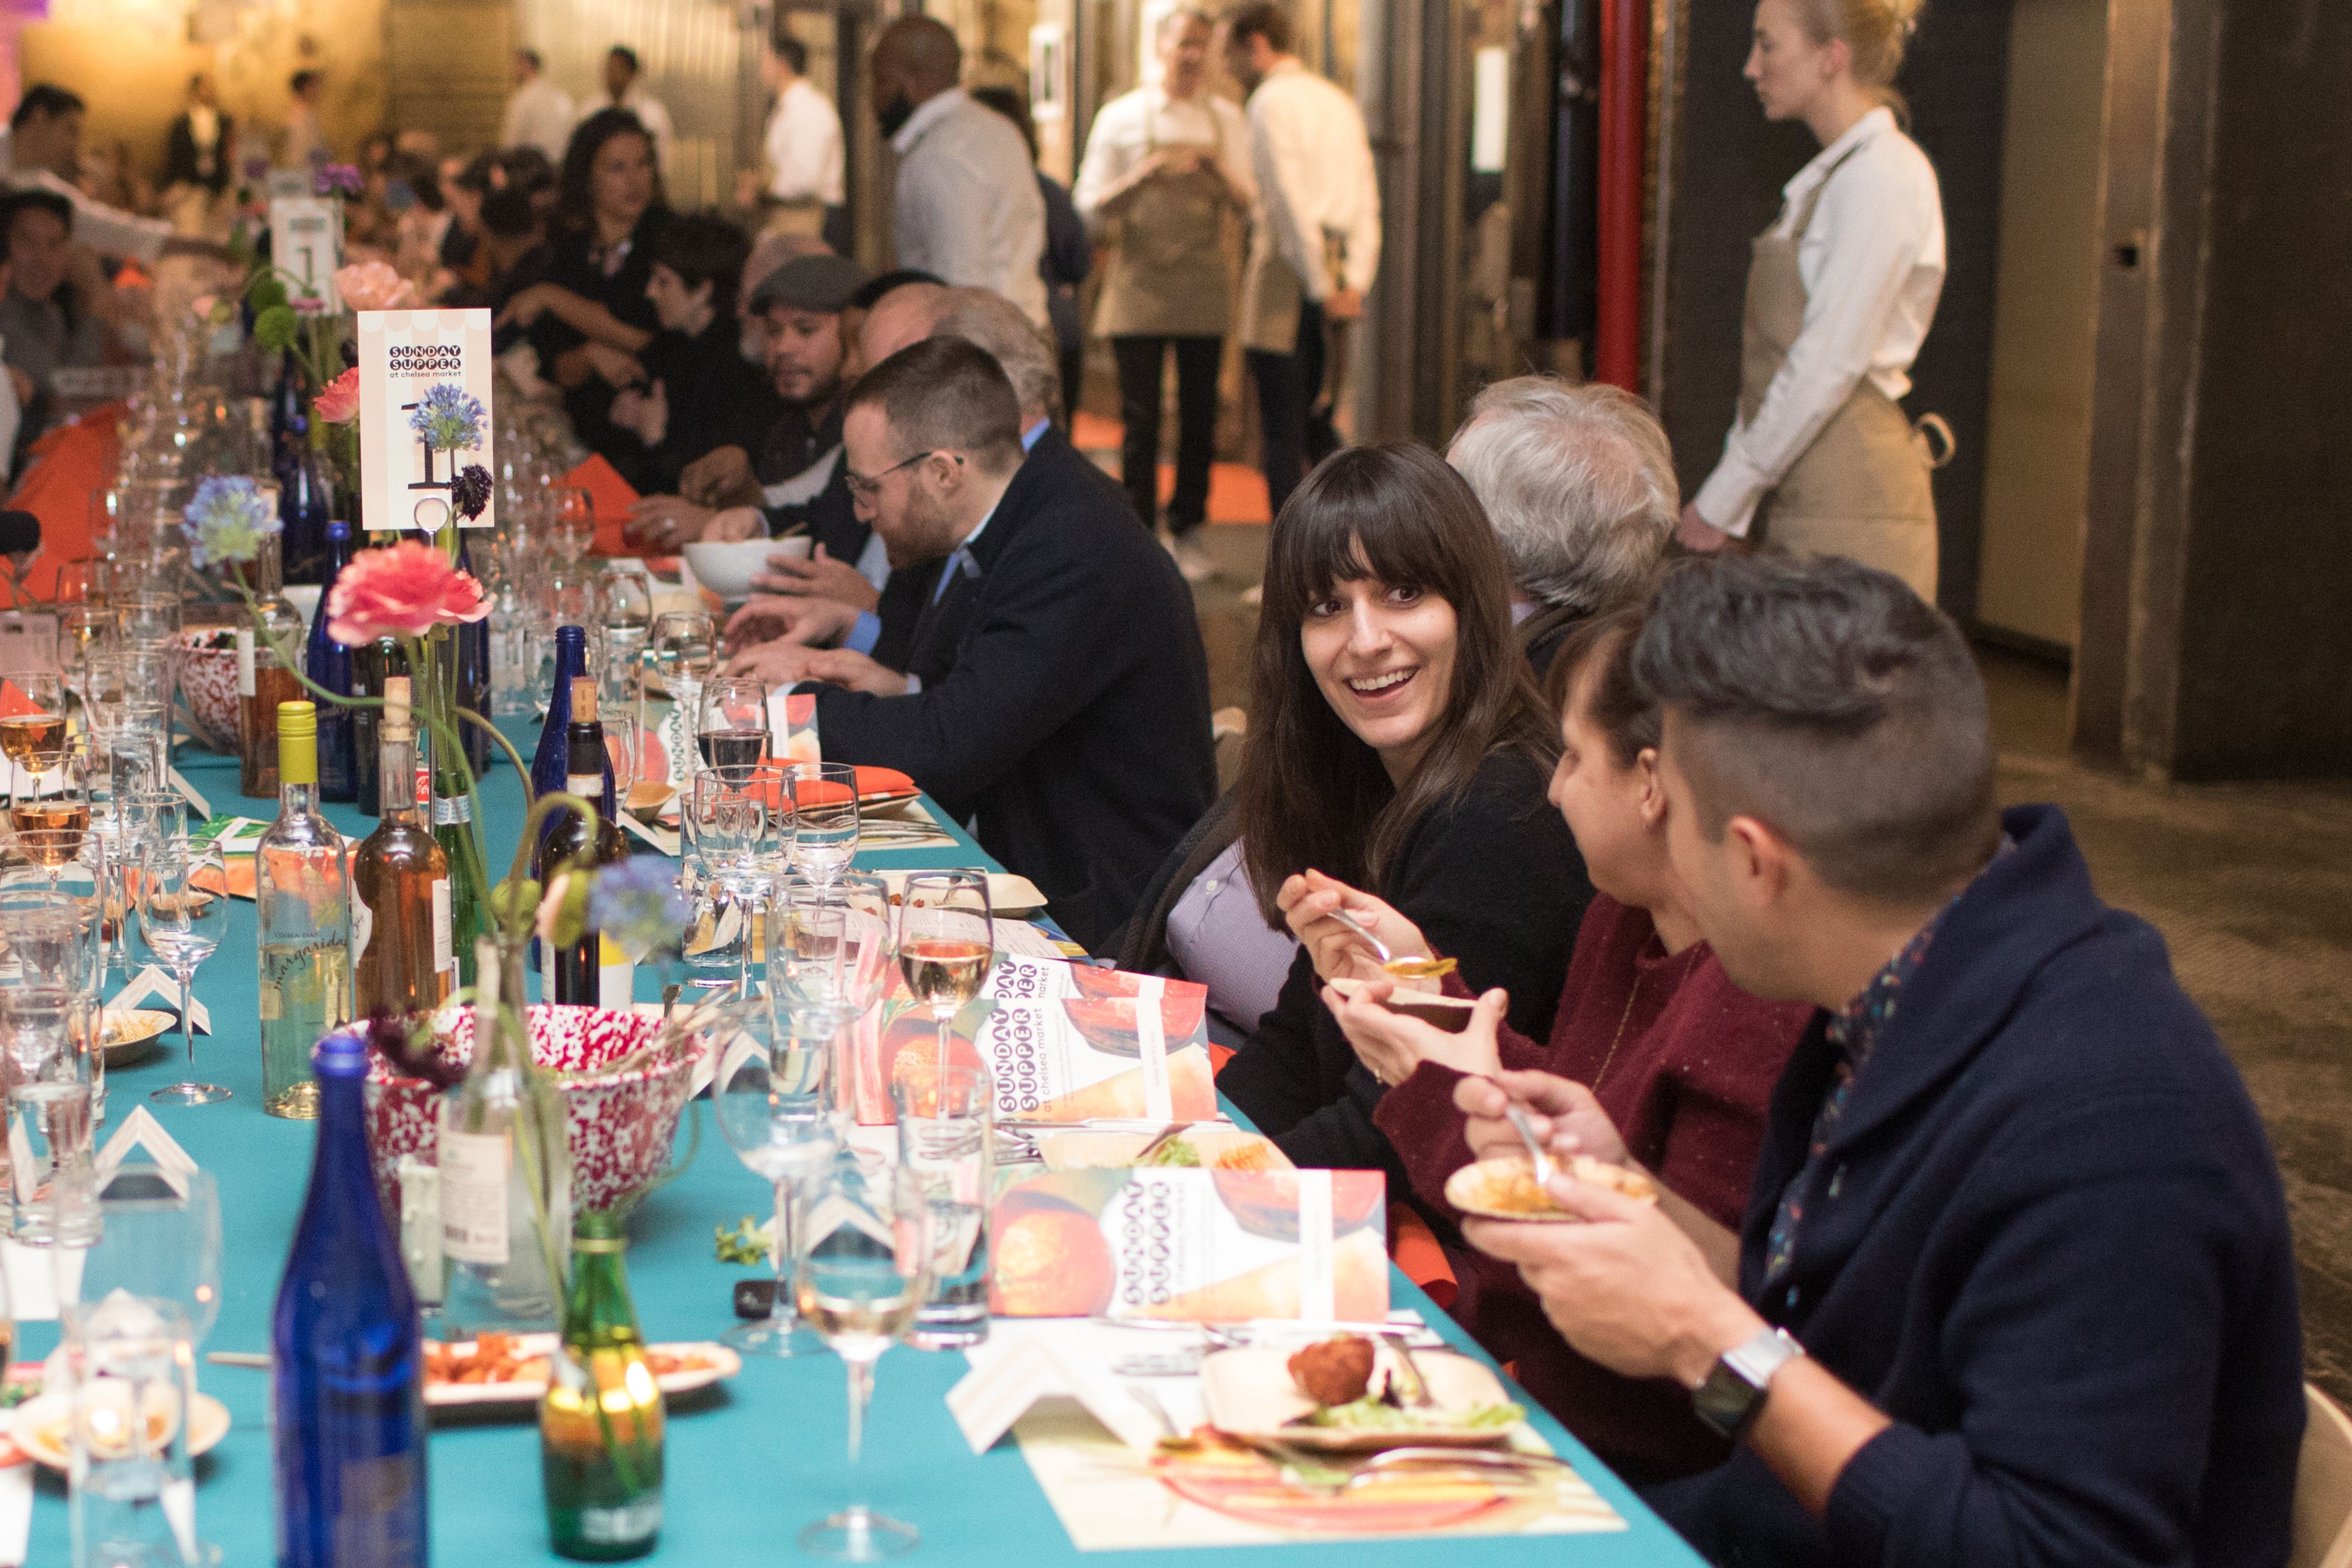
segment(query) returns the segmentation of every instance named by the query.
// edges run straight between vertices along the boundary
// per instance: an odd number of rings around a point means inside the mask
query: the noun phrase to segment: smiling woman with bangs
[[[1472,990],[1507,988],[1512,1026],[1543,1038],[1566,972],[1572,938],[1592,890],[1570,834],[1545,797],[1557,735],[1512,634],[1507,569],[1476,500],[1460,477],[1424,447],[1397,446],[1345,450],[1321,464],[1286,502],[1274,525],[1254,660],[1251,733],[1234,795],[1247,870],[1269,924],[1335,881],[1375,892],[1425,931],[1433,949],[1456,959]],[[1296,957],[1278,1000],[1217,1080],[1234,1102],[1302,1166],[1388,1169],[1404,1194],[1403,1169],[1370,1115],[1385,1089],[1362,1066],[1320,1001],[1311,942]]]

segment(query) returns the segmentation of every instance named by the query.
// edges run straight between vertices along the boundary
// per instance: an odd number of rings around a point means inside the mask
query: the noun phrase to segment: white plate
[[[538,1403],[547,1389],[543,1380],[518,1381],[497,1384],[457,1384],[427,1380],[424,1402],[432,1408],[472,1408]],[[734,1351],[714,1341],[651,1345],[646,1348],[672,1355],[697,1354],[709,1364],[658,1375],[656,1384],[667,1395],[696,1391],[739,1373],[742,1362]],[[555,1334],[517,1335],[517,1347],[525,1357],[552,1353],[560,1341]],[[468,1347],[475,1342],[455,1342],[450,1348]]]
[[[1024,915],[1042,910],[1048,900],[1028,878],[1014,874],[991,872],[987,878],[988,894],[992,915]],[[902,895],[906,879],[920,871],[893,868],[875,871],[886,883],[889,896],[895,900]]]
[[[1294,1347],[1252,1347],[1218,1352],[1202,1359],[1199,1385],[1206,1418],[1216,1429],[1242,1441],[1274,1441],[1299,1448],[1328,1452],[1369,1452],[1407,1446],[1485,1447],[1505,1443],[1516,1427],[1433,1425],[1381,1431],[1291,1425],[1315,1410],[1315,1404],[1298,1390],[1286,1366]],[[1512,1402],[1501,1384],[1484,1363],[1453,1352],[1419,1350],[1412,1362],[1427,1378],[1439,1412]],[[1383,1342],[1377,1352],[1384,1363],[1395,1355],[1393,1349]]]
[[[63,1394],[43,1394],[25,1402],[9,1414],[9,1433],[19,1448],[35,1460],[54,1469],[65,1470],[70,1462],[64,1444],[71,1415],[70,1402]],[[203,1455],[219,1443],[230,1427],[230,1417],[226,1406],[215,1397],[198,1392],[194,1400],[194,1415],[189,1433],[189,1451],[192,1456]]]

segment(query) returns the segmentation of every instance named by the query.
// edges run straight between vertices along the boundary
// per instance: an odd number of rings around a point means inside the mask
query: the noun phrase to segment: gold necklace
[[[1589,1087],[1596,1093],[1620,1047],[1633,1007],[1647,973],[1639,967],[1638,961],[1635,976],[1609,1048],[1601,1066]],[[1685,952],[1695,952],[1700,944],[1694,942]]]

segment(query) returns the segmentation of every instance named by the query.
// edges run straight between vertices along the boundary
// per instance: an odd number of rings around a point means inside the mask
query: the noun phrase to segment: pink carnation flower
[[[385,637],[406,638],[421,637],[438,625],[481,621],[488,607],[480,584],[471,574],[457,569],[442,550],[416,540],[405,540],[390,547],[362,550],[340,572],[327,603],[330,635],[344,646],[357,647]]]
[[[419,303],[412,285],[386,262],[371,260],[341,267],[335,273],[335,286],[345,305],[354,310],[405,310],[416,308]]]
[[[349,423],[357,416],[360,404],[359,374],[356,366],[346,370],[325,386],[313,401],[313,412],[320,419],[331,424]]]

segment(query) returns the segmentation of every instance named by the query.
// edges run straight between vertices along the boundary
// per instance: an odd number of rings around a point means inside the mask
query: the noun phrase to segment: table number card
[[[343,309],[333,278],[340,265],[343,222],[339,198],[309,195],[273,195],[268,205],[273,262],[287,289],[289,304],[302,315],[337,314]]]
[[[360,375],[363,528],[370,531],[438,530],[458,518],[452,491],[459,472],[470,466],[494,469],[492,318],[488,310],[361,311],[356,315]],[[490,528],[496,520],[494,503],[462,527]]]

